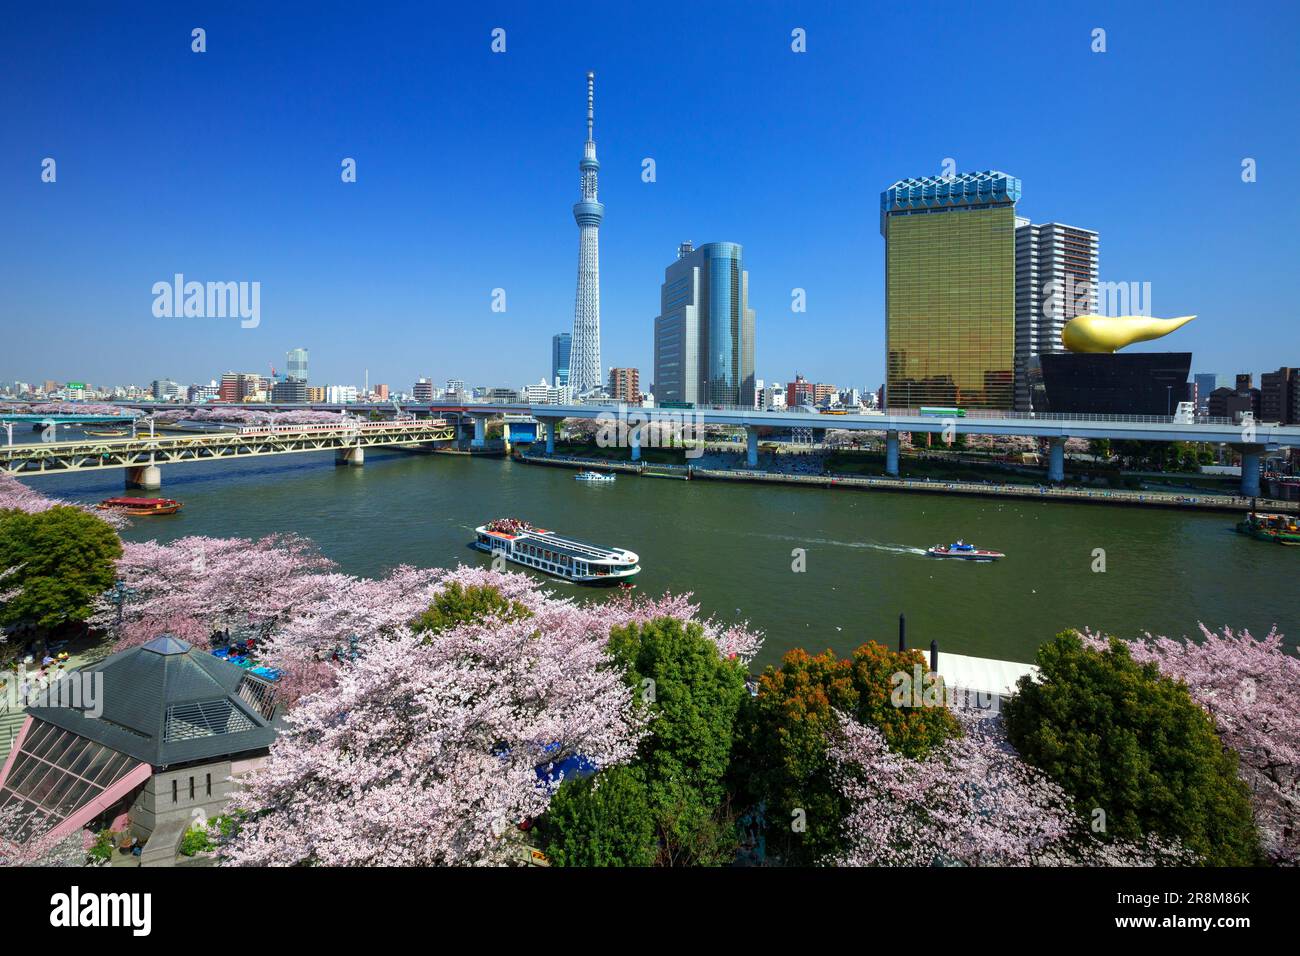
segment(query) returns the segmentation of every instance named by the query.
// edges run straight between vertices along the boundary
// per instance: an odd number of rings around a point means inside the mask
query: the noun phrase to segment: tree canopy
[[[592,863],[592,854],[618,852],[617,860],[626,865],[664,864],[722,865],[733,861],[738,841],[726,783],[738,713],[746,694],[744,669],[738,661],[723,658],[699,624],[666,617],[612,628],[608,653],[638,700],[650,728],[629,767],[603,771],[592,781],[562,786],[559,812],[548,813],[543,828],[554,863]],[[614,780],[611,793],[605,794],[610,776]],[[587,853],[576,848],[590,844],[594,849]]]
[[[815,656],[799,648],[786,654],[780,668],[768,667],[759,680],[759,695],[749,705],[745,718],[743,755],[738,761],[737,786],[765,807],[769,851],[792,863],[812,863],[843,850],[841,824],[849,809],[848,800],[834,782],[826,748],[839,736],[839,712],[879,731],[892,751],[916,759],[961,731],[948,708],[908,699],[907,706],[896,706],[892,698],[899,674],[912,678],[929,670],[920,651],[895,652],[873,641],[859,647],[849,659],[841,659],[830,650]],[[933,687],[942,702],[942,683],[936,678]]]
[[[1042,769],[1074,798],[1081,811],[1103,821],[1106,833],[1125,840],[1151,835],[1180,841],[1211,865],[1249,865],[1260,861],[1260,847],[1246,787],[1237,775],[1237,755],[1224,747],[1208,714],[1194,702],[1185,684],[1162,675],[1154,663],[1138,664],[1123,641],[1111,640],[1105,651],[1087,647],[1079,634],[1070,630],[1039,648],[1037,660],[1041,671],[1037,679],[1021,678],[1017,695],[1004,706],[1008,737],[1026,760]]]
[[[114,583],[114,563],[122,553],[121,542],[112,526],[77,507],[57,506],[35,513],[13,510],[0,512],[0,569],[12,569],[5,579],[6,589],[18,588],[0,609],[0,623],[29,622],[41,628],[52,629],[73,621],[85,620],[92,613],[94,599]]]

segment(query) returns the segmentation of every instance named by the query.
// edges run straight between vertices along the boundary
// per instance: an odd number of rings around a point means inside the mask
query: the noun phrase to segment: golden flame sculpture
[[[1194,319],[1195,315],[1164,319],[1141,316],[1117,316],[1083,315],[1071,319],[1064,327],[1062,335],[1063,343],[1068,351],[1084,353],[1111,353],[1133,343],[1160,338],[1176,330]]]

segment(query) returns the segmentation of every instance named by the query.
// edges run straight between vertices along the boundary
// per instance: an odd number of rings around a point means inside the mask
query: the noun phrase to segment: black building
[[[1135,415],[1168,416],[1173,414],[1179,403],[1190,400],[1191,387],[1188,381],[1192,353],[1184,352],[1141,353],[1066,353],[1041,354],[1030,358],[1028,370],[1032,407],[1035,412],[1111,415]]]
[[[307,384],[305,380],[294,378],[287,378],[280,381],[275,382],[273,386],[271,400],[276,403],[295,404],[307,403]]]

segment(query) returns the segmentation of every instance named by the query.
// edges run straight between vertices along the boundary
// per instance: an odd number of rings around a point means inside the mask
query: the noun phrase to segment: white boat
[[[985,562],[993,561],[1006,557],[1003,553],[995,551],[978,549],[973,546],[960,540],[948,546],[936,545],[928,549],[926,553],[932,557],[951,558],[963,560]]]
[[[575,476],[575,480],[590,482],[612,482],[616,480],[616,476],[612,474],[601,473],[594,471],[582,471]]]
[[[562,537],[553,531],[534,527],[520,519],[498,519],[477,528],[475,546],[481,551],[576,583],[613,585],[625,582],[640,571],[638,554],[624,549],[602,547]]]

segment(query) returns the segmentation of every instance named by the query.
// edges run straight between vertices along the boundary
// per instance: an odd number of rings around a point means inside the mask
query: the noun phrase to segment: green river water
[[[865,639],[896,641],[897,614],[906,612],[912,646],[927,646],[934,637],[945,651],[1012,660],[1031,661],[1035,647],[1065,627],[1088,625],[1125,636],[1195,633],[1197,624],[1247,626],[1260,635],[1276,622],[1293,646],[1300,633],[1299,551],[1266,544],[1233,533],[1234,516],[1153,509],[621,476],[609,484],[576,482],[573,471],[494,459],[368,451],[364,468],[335,467],[332,453],[162,467],[164,495],[184,501],[184,510],[176,516],[136,520],[127,538],[167,540],[184,535],[249,536],[292,531],[310,538],[346,571],[374,576],[399,563],[441,567],[488,561],[469,547],[475,526],[497,516],[518,516],[573,537],[631,549],[641,556],[640,592],[693,591],[705,611],[725,620],[745,619],[767,636],[759,664],[774,662],[791,647],[847,652]],[[123,492],[120,470],[30,480],[42,492],[89,502]],[[960,537],[1008,555],[994,565],[944,561],[924,557],[923,548]],[[547,579],[558,592],[600,601],[608,593]],[[1097,548],[1105,549],[1105,573],[1093,572]],[[795,549],[803,549],[806,570],[797,573]]]

